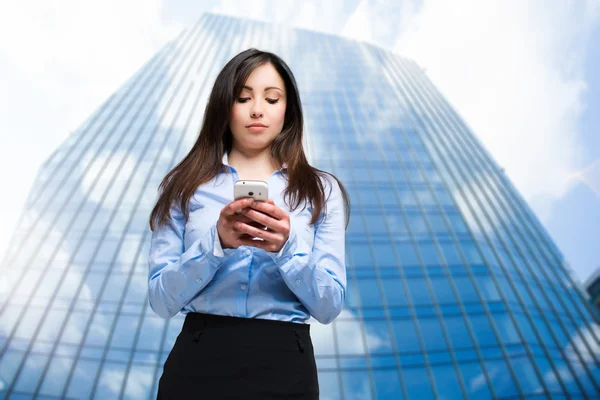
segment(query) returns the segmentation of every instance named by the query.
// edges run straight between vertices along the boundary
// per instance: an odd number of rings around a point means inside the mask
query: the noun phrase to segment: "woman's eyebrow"
[[[267,87],[263,90],[266,92],[273,89],[278,90],[283,93],[283,89],[282,91],[280,88],[272,86],[268,87]],[[251,91],[253,91],[253,88],[245,85],[241,88]]]

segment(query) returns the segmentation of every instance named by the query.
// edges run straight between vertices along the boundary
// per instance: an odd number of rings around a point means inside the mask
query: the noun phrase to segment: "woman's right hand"
[[[251,198],[243,198],[229,203],[221,210],[217,225],[217,229],[222,248],[238,248],[241,244],[239,239],[250,237],[247,234],[238,230],[234,226],[235,222],[240,221],[258,228],[264,229],[264,227],[242,214],[235,213],[237,211],[249,207],[255,201]]]

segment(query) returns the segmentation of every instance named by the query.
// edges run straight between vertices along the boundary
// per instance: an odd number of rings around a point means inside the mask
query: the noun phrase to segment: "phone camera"
[[[251,196],[255,193],[252,192],[247,193]]]

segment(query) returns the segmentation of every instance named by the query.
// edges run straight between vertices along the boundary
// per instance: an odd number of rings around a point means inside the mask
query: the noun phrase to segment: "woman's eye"
[[[251,99],[248,97],[244,97],[246,98],[239,98],[236,100],[240,103],[244,103]],[[268,98],[266,99],[269,104],[275,104],[280,100],[278,99],[272,99]]]

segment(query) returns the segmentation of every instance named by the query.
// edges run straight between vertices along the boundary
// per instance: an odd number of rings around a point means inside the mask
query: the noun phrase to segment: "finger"
[[[267,202],[255,202],[249,206],[254,209],[262,212],[268,214],[274,218],[279,220],[284,218],[288,215],[284,211],[275,205]]]
[[[234,226],[238,231],[249,234],[251,237],[259,238],[270,241],[276,241],[281,236],[276,233],[259,229],[244,223],[240,222],[235,222]]]
[[[266,227],[265,225],[261,224],[261,223],[251,219],[242,213],[240,216],[236,215],[232,217],[232,224],[233,224],[238,221],[240,221],[252,226],[254,226],[261,229],[265,229]]]
[[[278,231],[280,227],[280,222],[277,220],[266,214],[253,209],[248,209],[244,211],[244,215],[254,222],[258,223],[266,227],[275,231]]]
[[[229,216],[235,215],[236,211],[237,211],[249,206],[254,202],[254,198],[246,198],[237,200],[231,202],[225,206],[222,210],[222,215]]]

